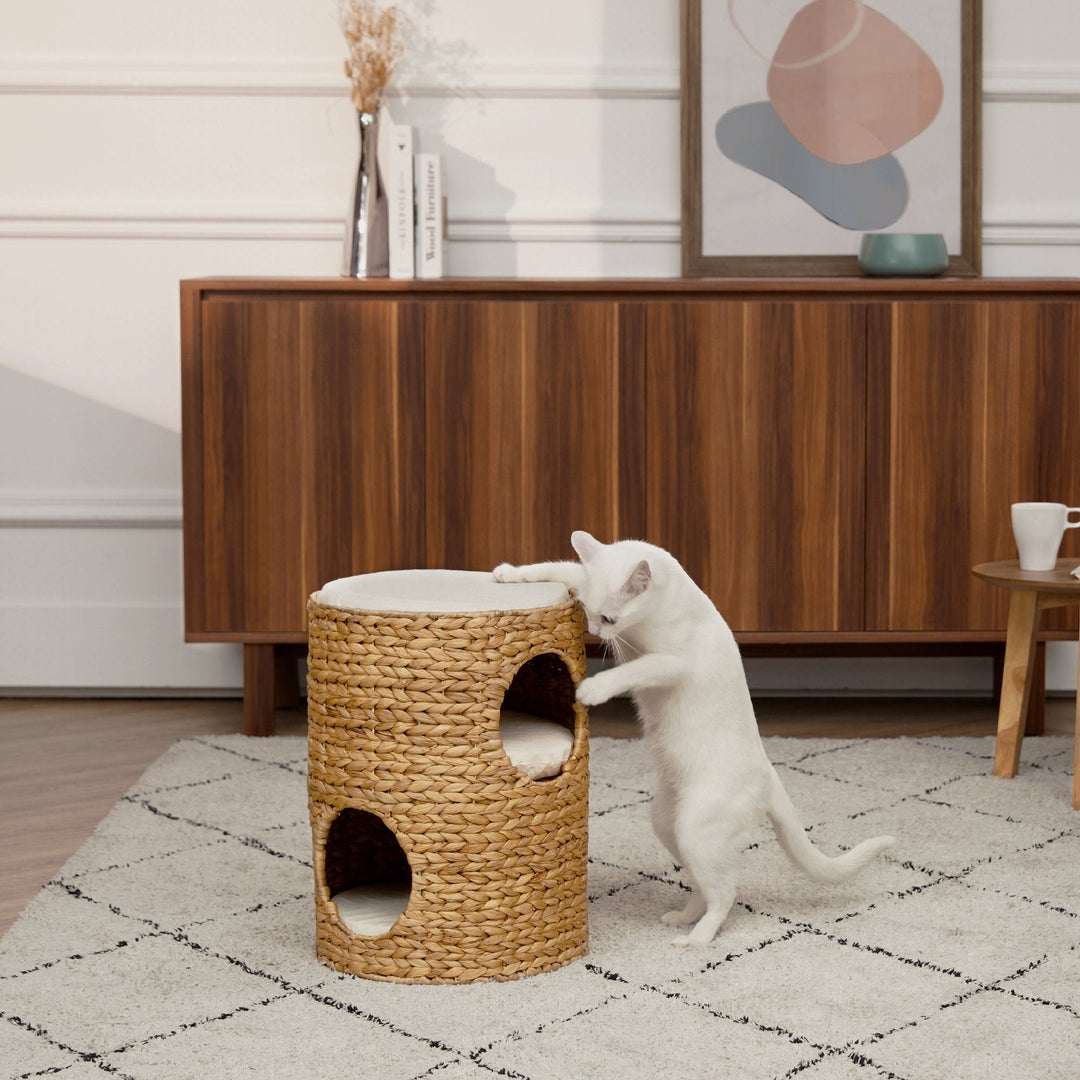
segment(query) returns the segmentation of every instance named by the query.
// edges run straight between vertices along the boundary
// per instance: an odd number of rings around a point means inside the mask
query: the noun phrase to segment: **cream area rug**
[[[299,738],[250,739],[239,735],[182,740],[155,763],[0,941],[0,1076],[69,1078],[376,1078],[380,1080],[555,1080],[653,1078],[852,1080],[1074,1079],[1080,1075],[1080,814],[1070,810],[1071,739],[1028,739],[1020,776],[1009,782],[990,776],[994,742],[988,739],[767,740],[767,748],[817,844],[832,854],[872,834],[893,833],[899,841],[883,860],[840,886],[814,886],[789,865],[766,828],[744,854],[744,883],[730,918],[711,947],[678,950],[659,916],[685,899],[685,882],[649,830],[650,772],[642,743],[598,738],[592,744],[588,955],[557,972],[509,982],[457,987],[401,986],[337,974],[315,961],[311,853],[305,786],[305,742]]]

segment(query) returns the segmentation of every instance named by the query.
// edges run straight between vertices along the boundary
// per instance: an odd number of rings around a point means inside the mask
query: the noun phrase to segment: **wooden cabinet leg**
[[[1036,636],[1039,618],[1036,590],[1017,589],[1012,591],[1010,606],[994,762],[994,775],[1001,777],[1014,777],[1018,769],[1035,655]]]
[[[268,736],[274,734],[275,720],[274,712],[275,702],[275,649],[273,644],[257,644],[245,643],[243,649],[244,668],[243,687],[243,731],[245,735]]]

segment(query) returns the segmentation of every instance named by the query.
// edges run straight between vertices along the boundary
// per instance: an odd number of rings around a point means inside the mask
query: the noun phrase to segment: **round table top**
[[[325,606],[350,610],[439,614],[527,610],[564,604],[570,597],[565,584],[553,582],[500,583],[488,572],[425,569],[380,572],[336,579],[314,594],[314,599]]]
[[[1072,570],[1080,566],[1080,561],[1074,556],[1057,559],[1055,570],[1043,571],[1026,571],[1020,569],[1018,559],[1004,560],[979,564],[973,567],[973,573],[987,582],[1004,587],[1018,589],[1035,589],[1041,592],[1080,593],[1080,579],[1072,575]]]

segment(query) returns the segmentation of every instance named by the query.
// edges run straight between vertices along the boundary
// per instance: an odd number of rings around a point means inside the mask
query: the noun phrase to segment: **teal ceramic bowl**
[[[858,260],[859,266],[863,273],[871,276],[932,277],[943,273],[948,265],[948,255],[944,237],[940,234],[898,233],[873,233],[863,235]]]

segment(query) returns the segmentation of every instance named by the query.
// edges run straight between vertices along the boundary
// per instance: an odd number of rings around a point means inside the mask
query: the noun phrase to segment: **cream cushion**
[[[500,729],[504,750],[512,764],[533,779],[549,778],[558,775],[570,755],[573,743],[573,733],[560,724],[513,710],[503,710],[500,719]]]
[[[504,583],[496,581],[491,573],[435,569],[388,571],[342,578],[326,583],[314,598],[325,606],[356,610],[397,612],[444,613],[523,610],[560,604],[570,599],[566,585],[552,582]]]

